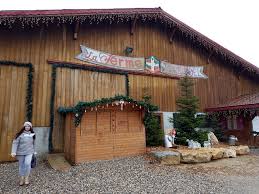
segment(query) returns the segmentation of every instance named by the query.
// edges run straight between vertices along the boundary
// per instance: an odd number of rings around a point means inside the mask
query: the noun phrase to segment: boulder
[[[248,146],[245,146],[242,145],[238,146],[230,146],[230,148],[236,151],[236,155],[242,155],[249,154],[250,151]]]
[[[211,149],[207,149],[211,152],[212,156],[212,160],[220,159],[223,158],[224,153],[224,149],[220,148],[209,148]]]
[[[151,152],[151,155],[157,159],[161,164],[170,165],[175,165],[180,164],[180,153],[172,151],[155,151]]]
[[[223,154],[223,158],[236,158],[236,151],[234,149],[228,148],[223,148],[224,152]]]
[[[210,141],[211,145],[215,145],[219,144],[219,142],[217,138],[213,132],[209,132],[208,135],[208,140]]]
[[[181,162],[184,163],[202,163],[211,161],[212,155],[210,151],[202,149],[196,149],[194,150],[177,150],[180,152],[181,156]]]

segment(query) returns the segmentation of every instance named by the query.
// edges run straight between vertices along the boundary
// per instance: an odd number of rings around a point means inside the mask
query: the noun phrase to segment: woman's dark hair
[[[25,128],[24,126],[16,135],[15,138],[16,139],[24,132]],[[34,132],[32,127],[30,127],[30,132],[32,133],[36,133]],[[35,134],[33,137],[34,141],[36,137],[36,136]]]

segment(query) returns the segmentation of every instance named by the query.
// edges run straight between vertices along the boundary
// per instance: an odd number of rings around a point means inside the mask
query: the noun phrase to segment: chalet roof
[[[230,110],[247,109],[254,109],[259,108],[259,91],[258,93],[243,95],[242,95],[230,100],[223,104],[220,104],[214,107],[207,108],[206,111],[209,112],[214,112]]]
[[[16,23],[21,23],[23,26],[28,25],[32,26],[39,25],[42,23],[53,23],[56,21],[62,23],[71,23],[78,21],[81,23],[87,22],[88,23],[97,23],[108,20],[111,23],[116,23],[128,21],[132,21],[136,18],[143,21],[156,21],[167,26],[169,28],[175,29],[181,33],[185,37],[190,40],[196,45],[203,47],[209,53],[214,56],[219,57],[225,61],[227,65],[231,65],[235,68],[235,72],[240,73],[247,73],[254,78],[259,78],[259,68],[233,53],[200,33],[182,22],[174,17],[167,13],[159,7],[160,8],[137,8],[115,9],[99,9],[55,10],[30,10],[8,11],[0,11],[0,26],[7,26],[12,27]]]
[[[111,106],[123,106],[125,102],[132,105],[139,108],[139,110],[155,111],[159,110],[157,106],[152,104],[148,101],[137,101],[132,98],[128,96],[118,95],[116,95],[116,96],[108,98],[103,98],[90,102],[79,102],[73,107],[60,107],[58,108],[58,112],[62,114],[73,113],[75,117],[74,122],[76,127],[80,124],[82,116],[86,110],[90,108],[90,111],[97,111],[97,109],[103,109],[111,104],[113,105]],[[116,102],[115,105],[112,103]]]
[[[128,96],[119,95],[115,95],[114,97],[107,98],[103,98],[95,100],[91,102],[83,102],[81,101],[77,103],[74,107],[60,107],[58,108],[58,112],[63,114],[70,113],[75,113],[83,112],[88,108],[104,108],[113,103],[116,102],[115,105],[117,105],[117,106],[122,104],[126,105],[126,101],[128,105],[129,104],[134,105],[135,107],[139,106],[140,109],[143,108],[150,111],[157,111],[158,109],[159,108],[155,105],[154,105],[147,101],[138,101]]]

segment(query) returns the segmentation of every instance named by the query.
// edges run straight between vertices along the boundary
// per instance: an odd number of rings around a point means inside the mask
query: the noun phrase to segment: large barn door
[[[22,126],[25,120],[26,116],[26,96],[27,80],[28,68],[24,67],[8,66],[0,66],[0,161],[8,161],[15,160],[10,157],[12,141],[15,135]]]

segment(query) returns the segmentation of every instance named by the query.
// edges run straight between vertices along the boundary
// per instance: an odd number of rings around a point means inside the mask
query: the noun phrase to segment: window
[[[252,121],[253,131],[259,132],[259,116],[256,116]]]
[[[240,115],[239,117],[236,115],[232,115],[227,117],[227,120],[226,125],[227,123],[226,129],[231,130],[239,130],[243,129],[244,125],[243,124],[243,119]]]

